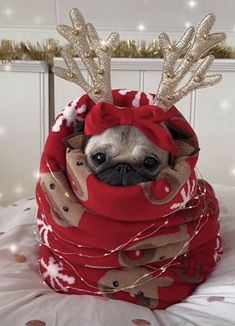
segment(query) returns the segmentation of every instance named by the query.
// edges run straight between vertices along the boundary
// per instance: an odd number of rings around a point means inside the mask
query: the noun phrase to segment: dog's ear
[[[84,152],[85,147],[87,143],[87,138],[84,134],[83,132],[84,130],[84,121],[80,121],[82,122],[77,123],[75,127],[75,133],[64,139],[63,138],[63,142],[66,148],[74,149],[78,149]]]
[[[66,148],[74,149],[78,149],[84,151],[85,146],[86,142],[86,138],[88,138],[83,134],[79,133],[75,133],[71,135],[63,140],[63,142]]]

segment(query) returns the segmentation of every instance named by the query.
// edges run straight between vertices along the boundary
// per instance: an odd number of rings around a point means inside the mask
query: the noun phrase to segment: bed
[[[75,326],[108,326],[159,325],[163,326],[176,325],[184,326],[195,325],[216,325],[220,326],[235,325],[235,207],[234,203],[235,193],[235,187],[213,185],[219,201],[220,207],[221,231],[224,247],[224,254],[211,276],[189,297],[185,300],[164,310],[157,310],[153,311],[147,308],[129,303],[105,298],[86,295],[81,296],[60,294],[53,291],[43,282],[38,270],[38,244],[35,236],[36,226],[36,202],[34,198],[21,199],[6,207],[0,207],[0,326],[17,325],[37,326],[52,325],[62,326],[66,325]]]

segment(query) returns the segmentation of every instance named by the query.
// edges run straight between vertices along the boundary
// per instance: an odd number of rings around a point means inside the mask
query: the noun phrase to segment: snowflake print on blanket
[[[39,232],[39,233],[45,245],[49,246],[48,234],[52,232],[52,226],[48,224],[46,224],[43,220],[39,219],[38,218],[37,224],[38,222]],[[45,218],[45,216],[42,216],[42,218]]]
[[[146,96],[149,102],[149,105],[153,105],[154,101],[154,96],[152,94],[148,93],[146,93]]]
[[[187,186],[184,186],[180,193],[182,197],[182,201],[178,203],[174,203],[170,208],[171,209],[179,209],[183,208],[192,197],[193,196],[196,184],[195,178],[194,180],[193,178],[191,185],[189,179],[188,181],[186,185]]]
[[[124,96],[128,93],[132,92],[132,90],[124,89],[120,89],[118,92],[119,94]]]
[[[133,107],[135,107],[135,108],[140,106],[140,100],[142,92],[137,92],[132,102]]]
[[[64,120],[66,120],[66,125],[69,126],[73,123],[74,124],[78,121],[83,120],[78,115],[85,112],[87,108],[87,107],[85,104],[81,105],[82,106],[78,108],[77,106],[78,104],[79,98],[76,99],[67,105],[60,115],[59,115],[52,128],[52,131],[55,132],[59,132]]]
[[[141,95],[144,94],[140,91],[139,91],[134,94],[134,97],[132,101],[132,105],[135,109],[136,108],[140,106]],[[147,97],[149,104],[149,105],[153,105],[154,100],[154,96],[153,95],[149,93],[145,93],[146,98]],[[132,90],[122,89],[118,91],[119,94],[124,96],[129,93],[133,93],[133,91]]]
[[[51,256],[49,257],[48,266],[45,262],[43,258],[40,259],[40,262],[43,267],[46,270],[42,275],[45,280],[48,276],[49,278],[51,287],[55,290],[62,290],[66,292],[68,291],[67,286],[75,283],[75,278],[64,274],[62,272],[64,269],[62,262],[56,263],[55,258]],[[64,283],[66,284],[62,284],[62,282]]]

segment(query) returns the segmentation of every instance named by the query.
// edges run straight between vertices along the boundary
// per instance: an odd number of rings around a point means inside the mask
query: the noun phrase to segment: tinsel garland
[[[33,44],[30,42],[25,41],[18,42],[10,40],[1,40],[0,45],[0,61],[3,63],[10,62],[16,60],[27,60],[32,61],[37,60],[46,62],[52,66],[54,57],[61,57],[61,53],[62,47],[58,40],[52,39],[48,39],[40,43]],[[143,41],[127,40],[129,41],[122,40],[113,54],[113,57],[120,58],[162,58],[163,54],[158,42],[154,40],[150,44]],[[213,48],[209,53],[212,54],[218,59],[235,59],[235,49],[225,45],[220,45]]]

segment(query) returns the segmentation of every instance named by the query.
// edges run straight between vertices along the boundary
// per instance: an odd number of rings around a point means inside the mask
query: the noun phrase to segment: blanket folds
[[[58,292],[72,294],[93,294],[127,301],[147,306],[153,309],[162,309],[182,300],[192,293],[196,286],[206,279],[219,259],[222,252],[218,218],[219,214],[218,204],[213,189],[206,181],[197,179],[195,171],[199,148],[197,138],[192,128],[175,107],[170,108],[167,118],[162,122],[169,130],[176,130],[179,137],[173,136],[176,152],[173,164],[162,171],[156,181],[127,187],[117,187],[102,183],[90,171],[83,151],[82,136],[75,132],[77,123],[87,118],[96,105],[85,94],[83,97],[70,103],[56,119],[49,136],[42,156],[40,170],[40,179],[37,185],[36,195],[38,204],[38,224],[40,239],[40,271],[46,283]],[[142,106],[151,106],[153,99],[151,94],[132,91],[117,90],[113,92],[115,106],[137,110]],[[72,146],[66,148],[64,144],[67,138]]]

